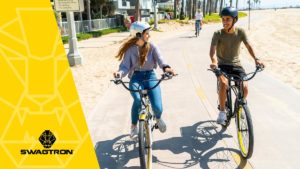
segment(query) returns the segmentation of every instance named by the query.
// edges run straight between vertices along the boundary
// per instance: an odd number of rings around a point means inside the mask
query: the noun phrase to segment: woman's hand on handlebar
[[[210,68],[214,70],[218,68],[217,63],[213,62],[210,64]]]
[[[256,66],[261,68],[262,69],[266,68],[265,67],[265,65],[261,60],[257,59],[255,61]]]
[[[176,75],[175,71],[171,68],[166,68],[165,71],[165,73],[167,73],[173,76]]]
[[[113,74],[114,78],[118,79],[121,78],[122,73],[117,71],[118,72],[114,72]]]

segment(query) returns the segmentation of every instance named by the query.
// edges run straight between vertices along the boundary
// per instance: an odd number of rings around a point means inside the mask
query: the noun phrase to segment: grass
[[[154,25],[154,19],[150,19],[150,21],[148,22],[150,25]]]
[[[180,20],[178,19],[174,21],[177,22],[181,24],[189,24],[189,20],[190,19],[186,18],[184,20]]]
[[[162,24],[172,22],[177,22],[181,24],[189,24],[189,20],[190,19],[186,18],[183,20],[175,19],[177,20],[171,19],[173,20],[162,19],[158,21],[158,24]],[[154,19],[150,19],[150,21],[148,23],[151,25],[155,24],[154,23]]]
[[[243,12],[239,12],[238,15],[239,18],[246,17],[247,15],[247,13]]]
[[[203,20],[204,23],[215,22],[221,22],[221,19],[218,13],[213,13],[210,15],[206,15]]]
[[[101,30],[88,32],[86,33],[81,33],[77,34],[77,37],[78,41],[84,40],[94,37],[98,37],[112,33],[121,32],[126,31],[128,29],[125,27],[119,27],[117,28],[113,28]],[[63,36],[65,37],[62,37],[63,44],[69,43],[68,42],[69,37],[67,36]]]
[[[206,15],[203,21],[204,23],[213,22],[221,22],[221,19],[218,13],[213,13],[210,15]],[[239,18],[246,17],[247,15],[247,13],[241,12],[238,13]]]

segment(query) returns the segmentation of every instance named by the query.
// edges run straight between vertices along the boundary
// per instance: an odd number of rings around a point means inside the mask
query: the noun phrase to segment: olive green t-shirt
[[[217,46],[217,52],[218,64],[221,65],[228,65],[241,66],[240,59],[239,60],[240,46],[243,40],[244,44],[248,44],[248,41],[247,36],[245,32],[242,28],[236,28],[234,33],[230,34],[231,33],[226,33],[223,29],[221,30],[216,31],[213,36],[211,44],[213,46]]]

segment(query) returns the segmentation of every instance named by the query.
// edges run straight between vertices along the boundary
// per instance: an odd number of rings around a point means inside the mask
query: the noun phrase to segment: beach
[[[255,52],[260,59],[265,62],[266,66],[265,71],[269,73],[276,78],[299,90],[300,90],[300,13],[300,9],[280,9],[278,10],[270,10],[252,11],[261,14],[258,16],[265,17],[260,21],[252,25],[250,31],[244,26]],[[112,73],[118,69],[119,62],[114,57],[123,41],[119,41],[111,45],[103,47],[85,48],[81,48],[80,51],[84,58],[84,65],[80,66],[71,67],[75,82],[85,114],[92,111],[96,104],[101,99],[105,92],[112,83],[110,81],[112,78]],[[185,31],[190,31],[192,35],[193,23],[187,24],[169,23],[167,24],[160,24],[161,31],[152,31],[151,38],[156,44],[161,40]],[[242,46],[241,55],[249,55],[243,44]],[[118,34],[117,32],[116,34],[106,36],[114,36]],[[101,41],[101,37],[95,40]]]
[[[252,31],[248,31],[249,37],[252,45],[258,58],[260,58],[265,62],[266,66],[266,71],[270,73],[275,77],[299,90],[300,90],[300,21],[300,9],[277,9],[276,11],[274,10],[259,11],[262,17],[265,17],[264,21],[258,24],[252,25],[251,30]],[[241,52],[245,53],[245,49]]]

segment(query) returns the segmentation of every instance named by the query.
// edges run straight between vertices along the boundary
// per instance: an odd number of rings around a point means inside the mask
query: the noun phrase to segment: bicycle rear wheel
[[[143,121],[139,121],[139,153],[141,169],[151,169],[152,167],[152,147],[151,134],[151,130],[150,125],[149,125]]]
[[[253,126],[251,117],[249,109],[247,105],[239,105],[236,116],[237,135],[240,149],[241,155],[245,158],[249,158],[253,155],[254,139]]]

